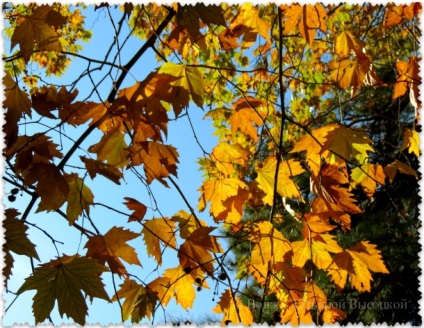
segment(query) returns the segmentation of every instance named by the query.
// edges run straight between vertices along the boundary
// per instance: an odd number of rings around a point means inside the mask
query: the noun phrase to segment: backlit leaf
[[[193,307],[193,303],[195,298],[195,290],[193,285],[195,284],[195,280],[191,274],[185,273],[182,267],[178,265],[178,267],[166,270],[163,277],[169,279],[169,285],[167,293],[169,293],[169,296],[174,296],[177,303],[187,310],[188,307]]]
[[[385,176],[382,166],[368,163],[364,163],[361,167],[355,167],[352,171],[351,176],[356,185],[360,184],[365,193],[369,197],[373,196],[378,185],[384,184]]]
[[[109,302],[109,298],[99,275],[108,270],[95,260],[76,255],[72,256],[63,255],[63,256],[37,267],[32,275],[25,279],[24,284],[18,289],[17,295],[29,290],[36,290],[37,292],[33,299],[33,310],[36,324],[44,322],[49,316],[54,306],[56,300],[61,318],[65,314],[79,324],[84,326],[87,313],[87,305],[83,293],[93,299],[94,297],[103,299]]]
[[[52,211],[60,208],[68,198],[70,189],[68,183],[58,168],[54,164],[38,163],[32,166],[24,175],[25,184],[30,185],[37,182],[36,191],[41,199],[38,207],[37,212],[44,211]]]
[[[88,149],[89,152],[97,154],[97,160],[101,161],[105,161],[109,164],[118,168],[121,168],[125,166],[127,162],[128,151],[126,150],[127,146],[124,138],[124,134],[120,131],[119,127],[118,127],[104,134],[99,143],[91,146]]]
[[[145,205],[134,199],[130,197],[125,197],[126,202],[124,203],[127,207],[128,209],[133,210],[133,212],[130,216],[128,222],[135,221],[141,222],[146,214],[147,208]]]
[[[88,241],[84,247],[87,248],[87,252],[86,256],[97,260],[103,264],[107,262],[113,272],[122,275],[126,273],[126,270],[120,258],[130,264],[133,264],[141,266],[140,262],[134,248],[128,245],[127,242],[140,236],[140,235],[129,230],[114,226],[103,236],[90,236]]]
[[[403,163],[398,160],[395,160],[395,161],[389,164],[385,167],[384,166],[384,171],[388,178],[392,183],[397,173],[398,172],[409,175],[413,175],[413,176],[417,177],[417,172],[409,166]]]
[[[194,268],[200,266],[201,270],[209,274],[213,274],[213,265],[214,259],[210,253],[222,253],[223,250],[217,241],[216,237],[209,235],[216,228],[210,227],[201,227],[193,231],[180,247],[178,255],[181,267],[186,268]]]
[[[235,324],[239,324],[241,323],[246,326],[253,324],[253,317],[249,307],[243,304],[239,298],[228,288],[221,296],[220,300],[217,305],[212,311],[219,314],[224,314],[221,325],[228,325],[228,323]]]
[[[34,49],[35,41],[39,50],[54,51],[59,52],[61,49],[59,37],[55,31],[51,29],[47,22],[48,18],[47,16],[52,9],[49,5],[38,6],[31,15],[26,16],[15,30],[12,37],[11,48],[12,49],[19,43],[21,54],[27,63]]]
[[[363,241],[358,243],[354,246],[342,252],[335,255],[334,261],[329,268],[328,273],[331,277],[331,280],[335,283],[338,290],[342,290],[346,283],[347,277],[349,274],[351,286],[360,291],[370,291],[372,278],[370,271],[384,273],[389,273],[381,258],[380,251],[376,250],[376,245],[371,244],[367,241]]]
[[[159,265],[162,263],[162,254],[163,250],[160,245],[162,244],[166,247],[170,246],[174,248],[176,247],[175,231],[175,222],[167,218],[156,218],[144,221],[143,228],[141,232],[146,245],[149,256],[153,256]]]
[[[120,288],[111,300],[113,302],[123,298],[126,300],[122,304],[122,316],[123,322],[131,318],[131,323],[138,323],[145,317],[150,319],[155,307],[158,300],[157,293],[153,291],[149,288],[139,284],[135,280],[129,279],[123,282],[120,286]]]
[[[70,225],[77,220],[84,210],[88,215],[89,213],[90,205],[93,205],[94,201],[94,196],[90,189],[86,186],[81,178],[79,178],[77,174],[72,174],[68,175],[65,175],[65,178],[68,183],[69,187],[69,191],[67,201],[68,203],[66,212],[68,221]]]
[[[238,179],[230,178],[231,179],[209,180],[204,182],[203,186],[198,190],[202,192],[202,195],[200,196],[198,208],[201,212],[205,207],[207,202],[211,202],[210,212],[215,218],[221,213],[227,209],[222,203],[227,199],[232,196],[237,196],[239,188],[243,189],[247,186],[243,182]]]
[[[188,92],[191,96],[195,104],[201,108],[203,107],[203,99],[204,87],[203,74],[199,68],[193,67],[188,67],[182,64],[176,64],[169,62],[161,66],[158,72],[164,74],[168,74],[178,78],[176,81],[171,83],[171,85],[182,88]],[[187,103],[182,99],[182,103],[186,108],[188,105],[188,101]]]
[[[408,149],[408,153],[412,153],[416,155],[418,157],[420,156],[419,139],[419,135],[415,130],[405,129],[403,140],[403,144],[401,150]]]
[[[120,180],[123,176],[122,172],[114,166],[104,162],[87,158],[84,156],[80,156],[80,158],[84,163],[86,167],[87,171],[92,179],[94,179],[98,173],[103,176],[117,184],[120,185]]]

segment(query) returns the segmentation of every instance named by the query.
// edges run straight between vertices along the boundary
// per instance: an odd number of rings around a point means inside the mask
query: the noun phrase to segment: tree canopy
[[[5,143],[3,147],[5,198],[4,284],[7,292],[17,295],[6,311],[27,291],[35,291],[32,308],[36,324],[49,321],[53,310],[84,326],[93,298],[115,304],[123,322],[153,321],[157,313],[174,302],[185,310],[192,308],[200,292],[208,292],[217,301],[210,310],[220,316],[221,324],[289,323],[294,325],[355,322],[422,323],[418,312],[419,240],[419,140],[420,30],[418,17],[422,4],[282,4],[199,4],[150,4],[96,5],[94,9],[81,4],[3,4],[6,46],[3,56],[4,72]],[[191,131],[180,131],[179,137],[193,138],[201,154],[196,164],[204,176],[193,199],[181,186],[191,183],[177,177],[183,151],[172,142],[177,136],[168,132],[171,124],[187,118]],[[98,37],[86,23],[88,13],[97,14],[97,23],[113,27],[114,35],[105,52],[85,52],[85,48]],[[62,232],[49,230],[49,221],[38,220],[35,213],[66,222],[80,237],[73,241],[76,252],[65,254],[60,240]],[[159,188],[172,190],[182,203],[178,212],[166,214],[166,205],[155,202]],[[191,119],[194,112],[202,112],[203,119],[212,125],[214,146],[206,148],[200,139],[199,122]],[[21,255],[30,259],[31,270],[24,273],[18,290],[9,290],[8,283],[18,274],[15,259]],[[141,79],[134,69],[153,50],[156,62]],[[130,179],[150,197],[142,200],[137,192],[127,194],[126,187]],[[56,258],[48,258],[39,250],[44,239],[56,251]],[[110,221],[106,230],[99,208],[125,221]],[[104,201],[104,193],[112,194],[122,189],[126,196]],[[138,48],[125,46],[135,38],[140,43]],[[142,254],[151,258],[151,266],[141,260]],[[139,276],[136,267],[142,267],[146,274]]]

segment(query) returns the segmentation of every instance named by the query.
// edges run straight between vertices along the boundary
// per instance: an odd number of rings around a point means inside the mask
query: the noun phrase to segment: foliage
[[[151,318],[173,300],[184,309],[192,308],[199,292],[211,284],[224,289],[212,311],[221,315],[222,324],[263,322],[299,324],[399,320],[399,317],[375,316],[338,306],[342,297],[372,302],[393,299],[395,285],[405,283],[400,277],[405,272],[415,279],[418,271],[417,257],[402,258],[401,246],[417,251],[418,226],[417,193],[419,145],[419,36],[418,17],[422,5],[331,4],[255,5],[158,4],[110,6],[104,3],[94,9],[103,13],[104,24],[112,24],[115,34],[109,52],[92,59],[84,53],[81,41],[90,42],[92,32],[85,26],[84,5],[17,5],[3,4],[9,50],[4,56],[5,118],[4,181],[10,190],[9,202],[14,202],[19,189],[31,197],[20,213],[9,203],[5,211],[5,287],[14,274],[12,253],[39,260],[17,291],[17,296],[34,288],[33,311],[36,325],[48,319],[56,301],[59,313],[84,326],[88,309],[87,296],[117,303],[123,320],[135,323]],[[201,109],[205,111],[204,119],[212,121],[218,143],[208,152],[193,134],[204,155],[197,161],[204,177],[197,200],[188,198],[176,182],[181,155],[168,132],[169,124]],[[125,188],[125,180],[137,178],[150,195],[152,184],[174,189],[183,201],[181,211],[169,216],[129,195],[113,204],[95,202],[101,191],[90,187],[103,176],[109,188]],[[56,239],[29,214],[38,203],[37,212],[56,212],[81,234],[82,249],[72,255],[60,255]],[[125,87],[124,80],[136,73],[131,69],[149,50],[155,51],[158,66],[143,79]],[[128,218],[128,227],[110,226],[104,234],[97,226],[102,219],[92,214],[97,205]],[[45,259],[28,233],[32,229],[40,229],[56,248],[57,259]],[[144,280],[132,273],[132,265],[141,266],[140,253],[151,256],[158,276]],[[86,62],[69,85],[58,84],[75,57]],[[413,301],[402,320],[418,323],[417,306]],[[114,292],[109,296],[103,285],[104,271],[112,274]],[[123,48],[126,40],[133,37],[141,39],[143,44],[138,50]],[[87,88],[83,81],[87,76],[92,92],[81,100],[78,89]],[[410,299],[418,299],[413,283],[401,294]],[[179,262],[175,267],[163,259],[170,254]],[[110,93],[102,96],[100,88],[107,83]],[[412,189],[405,195],[398,191],[408,184]],[[131,231],[132,224],[138,224],[142,231]],[[398,235],[395,243],[390,239],[394,230]],[[129,243],[138,238],[137,250]],[[275,311],[266,310],[266,304],[273,304]],[[115,277],[123,281],[115,287]]]

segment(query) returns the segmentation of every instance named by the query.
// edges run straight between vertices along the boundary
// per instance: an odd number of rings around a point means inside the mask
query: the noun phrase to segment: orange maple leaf
[[[140,234],[132,232],[121,227],[117,227],[113,226],[104,236],[90,236],[85,246],[87,248],[87,252],[86,256],[96,259],[103,264],[107,262],[113,272],[118,274],[121,276],[127,272],[127,271],[119,257],[128,263],[141,266],[140,262],[134,248],[128,245],[127,241],[134,239],[140,236]]]
[[[178,257],[179,257],[181,267],[191,269],[199,266],[202,271],[211,274],[213,273],[213,265],[214,259],[210,253],[222,253],[223,250],[217,241],[217,237],[209,235],[216,228],[212,227],[200,227],[193,231],[186,239],[179,249]]]
[[[165,245],[165,247],[171,246],[172,248],[176,248],[175,229],[175,222],[167,218],[156,218],[149,220],[143,222],[143,228],[141,232],[143,236],[147,249],[149,256],[153,256],[159,265],[162,263],[162,255],[163,251],[160,245],[161,243]]]
[[[421,78],[419,75],[419,61],[422,59],[412,56],[408,62],[404,61],[398,61],[396,64],[396,68],[398,75],[397,82],[395,83],[394,92],[392,98],[393,100],[405,94],[409,88],[410,94],[410,99],[411,103],[416,109],[421,107],[421,102],[419,99],[419,88],[418,88],[421,83]]]
[[[224,325],[228,325],[229,323],[236,324],[241,323],[246,326],[253,324],[253,317],[249,307],[243,304],[239,298],[228,288],[222,295],[216,307],[212,311],[219,314],[223,313],[224,315],[221,324]]]
[[[145,205],[134,199],[130,197],[125,197],[126,202],[124,203],[127,207],[128,209],[133,210],[133,212],[129,217],[128,222],[135,221],[141,222],[146,214],[147,208]]]

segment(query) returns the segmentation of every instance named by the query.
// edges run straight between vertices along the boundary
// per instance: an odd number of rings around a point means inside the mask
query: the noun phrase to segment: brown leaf
[[[114,166],[100,161],[87,158],[81,155],[80,158],[84,163],[89,174],[93,180],[98,173],[103,176],[117,184],[120,185],[120,180],[123,176],[122,172]]]
[[[25,16],[19,25],[14,31],[11,41],[11,51],[18,43],[23,57],[27,63],[34,49],[35,42],[37,43],[37,47],[42,50],[60,52],[61,48],[59,41],[59,37],[56,32],[51,29],[47,23],[48,19],[47,16],[52,9],[49,5],[42,5],[35,9],[35,10],[31,15]]]
[[[85,246],[87,248],[87,252],[86,256],[92,258],[99,260],[99,262],[103,264],[107,262],[113,272],[118,274],[121,276],[127,272],[119,257],[128,263],[141,266],[140,262],[134,248],[128,245],[127,242],[140,236],[140,234],[132,232],[121,227],[117,227],[113,226],[104,236],[90,236]]]
[[[45,163],[36,163],[23,173],[25,184],[31,185],[37,182],[36,191],[41,200],[36,212],[45,211],[43,210],[50,211],[59,209],[64,203],[68,199],[68,195],[70,190],[68,183],[56,165]]]

